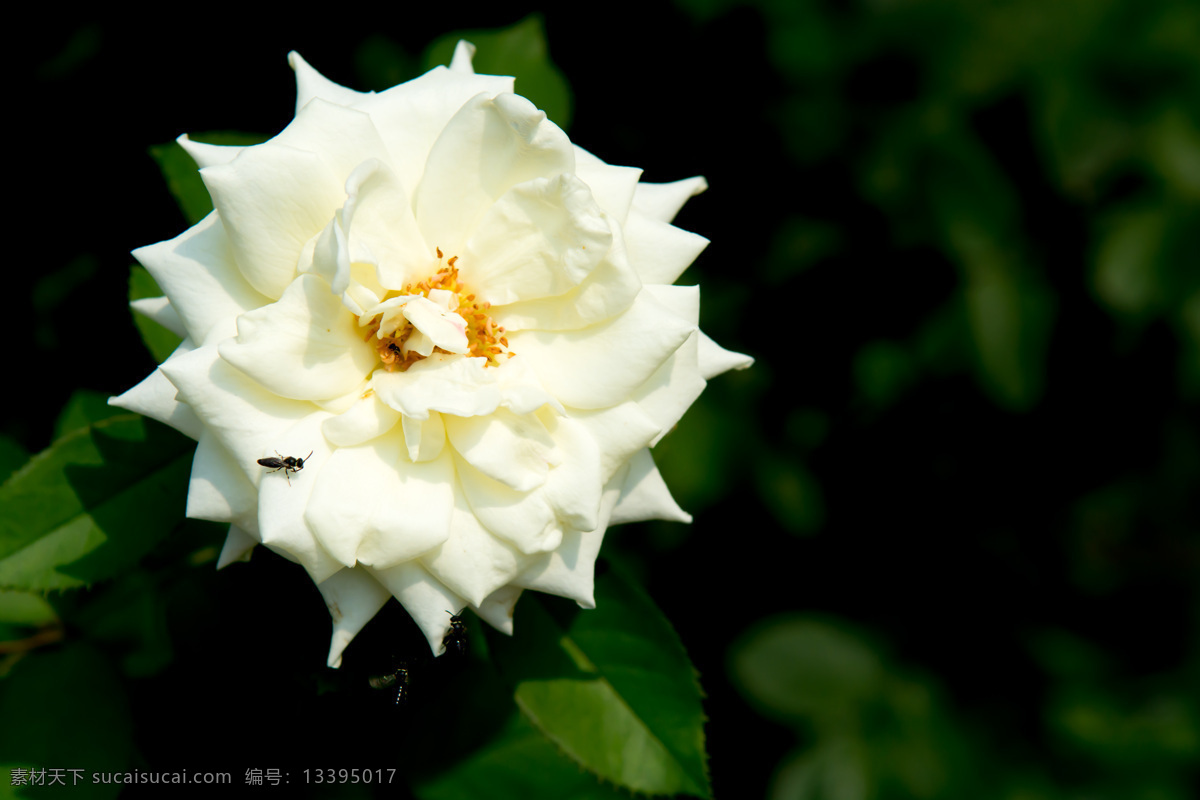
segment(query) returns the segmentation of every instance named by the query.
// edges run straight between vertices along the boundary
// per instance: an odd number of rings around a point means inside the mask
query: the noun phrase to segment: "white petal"
[[[373,93],[362,93],[346,88],[327,79],[313,68],[297,53],[293,51],[288,54],[288,63],[296,74],[297,88],[297,98],[296,109],[297,115],[312,99],[317,98],[344,106],[351,106]]]
[[[133,255],[151,273],[179,315],[189,336],[199,344],[232,336],[236,332],[234,321],[239,314],[271,302],[268,298],[254,289],[244,278],[237,266],[229,239],[218,215],[213,212],[176,238],[134,250]]]
[[[392,435],[378,438],[358,447],[339,448],[315,477],[314,491],[306,512],[306,519],[324,546],[344,564],[353,565],[356,561],[381,569],[414,558],[442,543],[449,535],[450,518],[454,503],[454,473],[452,460],[446,455],[432,461],[413,464],[402,450],[404,443],[401,437]]]
[[[669,183],[639,183],[633,199],[633,208],[643,214],[665,223],[671,222],[688,199],[701,193],[709,187],[706,181],[701,175]]]
[[[402,427],[406,447],[410,460],[414,462],[421,462],[433,460],[441,454],[446,440],[446,432],[443,415],[435,411],[430,411],[428,419],[420,420],[402,415]]]
[[[562,538],[562,529],[544,491],[518,492],[479,471],[460,458],[456,458],[456,472],[462,492],[478,521],[492,534],[510,543],[520,551],[527,554],[547,552],[559,546]]]
[[[442,640],[449,629],[450,615],[458,613],[466,604],[465,600],[446,587],[418,562],[407,562],[385,570],[369,570],[397,599],[422,630],[434,654],[439,655],[444,651]]]
[[[392,429],[401,418],[401,414],[380,401],[374,392],[369,392],[364,396],[359,398],[351,408],[341,414],[325,420],[322,427],[322,433],[333,444],[339,447],[355,446],[385,434]]]
[[[383,402],[407,416],[417,419],[427,419],[431,410],[459,416],[489,415],[499,406],[502,398],[495,369],[484,369],[485,359],[442,354],[435,354],[414,364],[406,371],[387,372],[378,369],[371,378],[371,386]]]
[[[310,403],[284,399],[268,391],[219,357],[216,346],[207,346],[168,360],[159,368],[178,389],[180,398],[192,408],[208,430],[214,433],[252,483],[259,485],[263,470],[256,461],[277,448],[284,434],[299,420],[314,414],[328,416]]]
[[[697,345],[699,333],[698,327],[685,343],[642,385],[635,390],[632,396],[646,413],[662,430],[651,443],[651,447],[675,425],[707,385],[698,367]],[[649,285],[644,289],[679,319],[694,325],[699,319],[699,288],[694,286],[671,286]]]
[[[466,334],[466,321],[458,314],[452,311],[447,311],[428,299],[419,296],[413,298],[403,306],[402,313],[414,326],[417,330],[425,335],[433,345],[451,353],[464,354],[470,350]],[[427,352],[421,355],[431,354]]]
[[[671,496],[647,448],[636,455],[630,460],[630,471],[621,489],[620,498],[610,520],[611,524],[657,519],[690,523],[693,518],[680,508]]]
[[[390,592],[384,587],[365,569],[342,569],[317,585],[330,612],[333,624],[333,632],[327,665],[332,668],[340,667],[344,650],[357,634],[391,598]]]
[[[170,304],[170,300],[164,297],[143,298],[130,301],[130,306],[133,311],[159,324],[181,337],[187,337],[188,333],[179,315]]]
[[[445,417],[445,429],[450,442],[460,456],[481,472],[519,492],[528,491],[544,484],[550,467],[562,462],[562,456],[542,422],[533,414],[517,415],[505,409],[499,409],[488,416]]]
[[[347,246],[345,256],[351,263],[368,261],[376,266],[377,278],[384,287],[398,290],[408,283],[427,277],[435,263],[433,246],[426,244],[421,235],[408,199],[409,192],[396,174],[378,159],[371,159],[359,164],[346,181],[347,200],[343,209],[342,221],[346,228]],[[345,291],[335,283],[335,291]]]
[[[252,536],[242,529],[235,525],[231,525],[218,560],[217,568],[221,569],[233,563],[241,561],[249,561],[253,549],[258,543]]]
[[[212,433],[206,430],[200,437],[193,459],[185,514],[190,518],[230,523],[261,541],[258,529],[258,497],[256,489],[233,458]]]
[[[496,323],[511,331],[527,329],[550,330],[567,330],[583,328],[616,316],[630,307],[643,285],[627,256],[619,227],[609,222],[613,243],[609,250],[582,283],[564,294],[556,296],[492,307],[492,316]]]
[[[628,311],[612,320],[577,331],[520,331],[508,335],[511,349],[527,359],[543,385],[565,405],[580,408],[602,408],[623,402],[637,386],[643,384],[688,337],[694,328],[678,318],[647,292],[641,292]]]
[[[609,165],[576,145],[576,174],[590,189],[600,207],[620,223],[624,223],[634,200],[635,193],[642,170],[637,168]],[[586,157],[581,157],[581,153],[586,153]]]
[[[416,188],[422,176],[431,148],[451,118],[472,98],[482,93],[490,97],[513,90],[513,79],[509,77],[480,75],[438,67],[415,79],[359,101],[356,107],[369,113],[383,136],[391,156],[390,160],[401,182],[410,192]]]
[[[156,369],[144,380],[119,396],[109,398],[108,403],[149,417],[176,429],[193,439],[199,439],[204,429],[203,424],[188,405],[177,398],[178,391],[162,371],[162,367],[174,359],[192,351],[194,346],[190,339],[185,339],[160,368]]]
[[[234,145],[217,145],[199,142],[191,140],[187,134],[183,134],[177,137],[176,141],[196,163],[199,168],[227,163],[235,158],[246,147]]]
[[[586,185],[572,175],[559,175],[552,178],[540,178],[515,186],[488,209],[468,242],[460,263],[476,292],[482,300],[498,305],[562,294],[581,283],[609,251],[613,240],[609,226]]]
[[[574,154],[565,133],[550,121],[527,100],[517,95],[503,94],[493,98],[483,95],[473,98],[449,121],[431,150],[414,201],[418,223],[426,241],[442,249],[447,255],[461,253],[466,239],[488,208],[512,187],[530,180],[574,171]]]
[[[562,544],[554,551],[540,556],[513,581],[513,585],[574,599],[583,608],[594,608],[594,566],[612,510],[619,494],[619,486],[625,475],[623,469],[605,486],[600,509],[599,524],[595,530],[583,532],[573,530],[565,532]]]
[[[731,369],[743,370],[749,367],[755,362],[752,357],[732,351],[724,349],[701,331],[699,336],[698,349],[698,362],[701,373],[706,380],[721,374]]]
[[[472,62],[476,49],[473,44],[465,40],[459,40],[456,45],[449,68],[453,71],[474,74],[474,71]]]
[[[442,583],[473,606],[480,604],[491,594],[516,576],[523,560],[514,549],[496,538],[484,528],[464,502],[460,502],[453,513],[449,538],[435,549],[421,558],[421,563]]]
[[[321,400],[346,394],[364,382],[379,362],[373,347],[362,341],[356,318],[331,291],[329,284],[316,275],[306,274],[298,277],[283,293],[278,302],[244,314],[237,319],[238,336],[219,344],[221,357],[278,396],[299,400]]]
[[[629,215],[624,227],[625,240],[630,260],[644,284],[672,284],[707,246],[708,239],[640,213],[635,209]]]
[[[571,419],[586,428],[600,449],[600,477],[602,485],[607,485],[615,474],[637,452],[648,446],[650,442],[656,439],[661,430],[636,402],[626,402],[619,405],[597,410],[568,409]]]
[[[512,635],[513,631],[513,609],[523,590],[517,586],[508,585],[499,588],[477,606],[476,611],[479,617],[501,632]]]
[[[332,461],[333,450],[320,432],[322,423],[329,418],[327,414],[316,414],[303,419],[280,436],[276,447],[261,454],[263,458],[283,456],[304,459],[303,470],[275,470],[263,475],[259,485],[259,529],[262,543],[277,552],[285,554],[304,566],[316,584],[322,582],[345,566],[353,566],[353,560],[347,562],[338,558],[327,548],[308,522],[306,510],[311,504],[317,480],[315,474]]]

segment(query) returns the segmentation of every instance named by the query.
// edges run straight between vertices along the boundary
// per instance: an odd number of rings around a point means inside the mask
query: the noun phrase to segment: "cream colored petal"
[[[489,97],[513,91],[513,79],[509,77],[471,74],[467,72],[438,67],[415,79],[359,101],[356,107],[369,113],[383,136],[391,157],[390,161],[401,182],[410,192],[416,188],[422,176],[431,148],[451,118],[470,100],[481,93]]]
[[[441,455],[446,439],[444,417],[436,411],[430,411],[428,419],[420,420],[405,416],[401,417],[405,444],[410,460],[414,462],[430,461]]]
[[[474,74],[474,71],[472,62],[476,49],[473,44],[465,40],[459,40],[456,45],[449,68],[450,70],[463,73]]]
[[[619,227],[609,221],[613,242],[609,250],[581,284],[562,295],[492,307],[491,314],[496,323],[511,331],[530,329],[545,330],[570,330],[584,328],[614,317],[630,307],[643,286],[628,258]]]
[[[356,318],[345,307],[323,279],[315,275],[300,275],[275,303],[244,314],[237,320],[238,336],[218,345],[221,357],[275,394],[291,399],[316,401],[344,395],[363,383],[378,364],[378,358],[372,347],[362,341]]]
[[[647,292],[642,292],[627,312],[609,321],[580,330],[558,331],[519,331],[508,335],[511,349],[527,359],[543,385],[565,405],[580,408],[602,408],[618,404],[628,398],[632,391],[645,382],[688,337],[694,328],[678,318]]]
[[[510,636],[513,632],[513,613],[515,605],[523,590],[519,587],[508,585],[499,588],[483,601],[476,610],[477,615],[498,630]]]
[[[358,447],[339,448],[316,476],[314,490],[306,511],[306,519],[319,540],[335,557],[348,566],[358,562],[381,569],[414,558],[442,543],[449,535],[450,518],[454,503],[454,472],[452,460],[446,455],[432,461],[415,464],[408,459],[401,436],[391,435],[378,438]]]
[[[699,336],[698,349],[698,363],[701,373],[706,380],[710,379],[731,369],[743,370],[749,367],[755,362],[752,357],[732,351],[724,349],[701,331]]]
[[[634,209],[629,215],[624,227],[625,239],[630,261],[644,284],[673,284],[709,243],[707,239],[641,213]]]
[[[401,420],[401,414],[380,401],[374,392],[370,392],[359,398],[349,409],[341,414],[325,420],[322,427],[322,433],[333,444],[339,447],[357,446],[387,433]]]
[[[193,439],[199,439],[204,429],[203,424],[190,407],[178,399],[176,386],[167,379],[161,368],[173,360],[193,351],[194,345],[190,339],[185,339],[164,363],[144,380],[119,396],[109,398],[108,403],[154,419],[176,429]]]
[[[133,255],[153,276],[179,315],[190,338],[201,344],[235,335],[235,319],[240,314],[269,303],[270,299],[253,288],[242,275],[237,265],[229,239],[219,217],[214,212],[174,239],[133,250]]]
[[[365,569],[356,568],[341,570],[317,585],[330,612],[333,625],[333,632],[327,665],[332,668],[340,667],[344,650],[358,633],[390,599],[391,593],[383,586]]]
[[[308,523],[306,511],[312,503],[318,475],[331,462],[334,451],[321,434],[321,424],[330,417],[326,414],[316,414],[303,419],[280,435],[276,446],[259,457],[290,457],[303,459],[303,469],[295,471],[262,468],[264,473],[259,485],[259,529],[262,543],[277,552],[286,554],[304,566],[316,584],[322,582],[345,566],[353,566],[353,559],[348,563],[336,557]]]
[[[544,484],[550,468],[562,462],[562,455],[541,421],[534,414],[518,415],[502,408],[489,415],[464,417],[444,416],[446,434],[451,444],[461,457],[484,474],[518,492],[526,492]]]
[[[277,449],[284,434],[298,421],[310,415],[318,414],[323,418],[327,415],[310,403],[284,399],[268,391],[221,358],[215,346],[206,346],[169,360],[159,367],[178,390],[180,398],[189,405],[230,454],[246,476],[257,486],[264,472],[256,460]]]
[[[459,500],[452,517],[449,538],[432,551],[422,556],[420,560],[427,570],[452,591],[474,606],[478,605],[499,588],[505,586],[519,572],[523,559],[515,549],[495,537],[483,527],[464,501]]]
[[[632,205],[642,170],[638,168],[609,165],[575,144],[576,162],[576,174],[590,189],[600,207],[619,223],[624,223]]]
[[[551,178],[540,178],[515,186],[487,210],[468,242],[460,262],[464,275],[477,295],[484,301],[499,305],[563,294],[582,282],[611,248],[612,238],[608,223],[583,182],[571,175],[559,175]]]
[[[439,581],[419,562],[411,561],[383,570],[368,569],[370,573],[393,594],[417,624],[425,635],[433,653],[438,656],[445,651],[441,641],[449,630],[450,615],[459,613],[467,602]]]
[[[576,423],[585,427],[600,450],[600,483],[607,486],[616,472],[623,467],[635,453],[648,446],[650,442],[656,439],[661,430],[636,402],[628,401],[612,407],[593,410],[567,409],[569,416]]]
[[[706,382],[699,371],[697,350],[699,331],[697,327],[692,334],[650,378],[633,392],[632,397],[662,430],[649,445],[654,446],[679,420],[705,388]],[[699,287],[647,285],[645,290],[680,320],[693,325],[698,322],[700,298]]]
[[[258,496],[256,488],[245,475],[234,459],[211,432],[206,431],[200,436],[193,460],[185,513],[189,518],[231,523],[261,542],[258,526]]]
[[[562,536],[562,529],[544,493],[540,491],[517,492],[477,470],[459,457],[456,461],[457,477],[464,497],[481,524],[493,535],[508,542],[522,552],[528,554],[547,552],[559,546]]]
[[[495,369],[484,369],[484,358],[466,358],[454,355],[436,354],[417,362],[406,371],[387,372],[378,369],[371,378],[371,386],[382,401],[406,416],[420,420],[428,418],[430,410],[460,416],[486,415],[493,412],[500,405],[502,398]]]
[[[594,567],[613,506],[616,502],[625,471],[621,470],[605,488],[602,498],[598,526],[594,531],[582,532],[573,530],[564,532],[563,543],[555,550],[537,557],[512,583],[516,586],[574,599],[583,608],[594,608]]]
[[[327,79],[311,66],[297,53],[293,51],[288,54],[288,63],[296,74],[297,92],[296,113],[298,114],[314,98],[345,106],[351,106],[374,93],[362,93],[346,88]]]
[[[418,223],[426,241],[440,248],[448,255],[462,253],[466,240],[490,206],[515,185],[531,180],[574,171],[574,154],[566,135],[527,100],[517,95],[504,94],[491,98],[482,94],[467,102],[447,124],[431,150],[414,201]]]
[[[344,199],[343,181],[317,154],[270,143],[247,149],[232,162],[203,169],[201,174],[233,247],[234,257],[243,276],[260,294],[277,299],[295,278],[301,254],[308,242],[324,228]]]
[[[633,208],[637,211],[661,222],[670,223],[678,213],[687,200],[705,191],[708,187],[706,180],[700,176],[669,183],[639,183],[633,198]]]
[[[219,556],[217,565],[217,569],[221,569],[235,562],[248,562],[251,556],[251,552],[258,542],[245,531],[235,525],[231,525]]]
[[[130,306],[133,311],[159,324],[181,337],[188,337],[188,332],[177,312],[173,309],[167,297],[161,297],[136,299],[130,302]]]
[[[195,162],[199,168],[227,163],[235,158],[246,147],[238,145],[217,145],[199,142],[191,140],[187,134],[182,134],[175,140],[188,154]]]
[[[613,512],[610,524],[616,524],[654,519],[691,523],[692,517],[680,508],[671,495],[647,448],[631,458],[629,473],[621,488],[620,498]]]

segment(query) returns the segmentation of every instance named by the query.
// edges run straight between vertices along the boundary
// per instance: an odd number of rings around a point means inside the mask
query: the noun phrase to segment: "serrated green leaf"
[[[120,784],[91,782],[92,772],[120,772],[127,768],[132,749],[130,713],[123,688],[110,664],[97,650],[78,644],[57,649],[40,651],[24,657],[0,684],[0,745],[0,771],[6,775],[1,791],[11,791],[9,773],[13,767],[63,770],[65,786],[43,789],[31,786],[9,796],[36,797],[66,793],[79,798],[114,798],[121,790]],[[71,770],[79,770],[80,781],[74,783]]]
[[[171,193],[189,225],[194,225],[206,216],[213,208],[209,194],[200,177],[197,164],[176,141],[149,147],[149,153],[156,162]],[[264,141],[266,137],[257,135],[233,132],[211,132],[190,135],[191,139],[211,144],[239,146],[253,145]]]
[[[566,78],[549,57],[545,33],[541,17],[535,13],[510,27],[497,30],[473,30],[457,31],[440,37],[431,44],[424,54],[425,69],[449,64],[457,42],[462,38],[478,48],[473,63],[476,73],[510,75],[516,79],[516,92],[530,100],[561,128],[568,129],[571,119],[571,90]]]
[[[675,632],[650,599],[612,569],[596,578],[596,610],[581,611],[576,605],[539,596],[528,596],[521,604],[514,638],[495,636],[489,640],[501,671],[515,686],[515,702],[532,723],[567,755],[601,779],[638,792],[709,797],[700,689],[692,666]]]
[[[157,363],[162,363],[176,349],[182,340],[179,335],[139,313],[133,313],[133,321],[141,336],[144,343]],[[147,298],[163,297],[163,293],[152,276],[142,266],[132,265],[129,283],[129,301]]]
[[[34,458],[0,488],[0,582],[0,586],[32,590],[60,589],[81,585],[113,576],[139,559],[182,518],[191,453],[190,441],[170,429],[135,415],[123,414],[71,432]]]
[[[59,439],[71,432],[108,418],[116,416],[128,415],[128,411],[107,404],[108,396],[102,393],[89,390],[78,390],[71,395],[55,423],[54,438]]]
[[[523,800],[616,800],[629,797],[614,787],[602,784],[566,756],[524,716],[514,713],[493,740],[433,779],[413,786],[414,794],[422,800],[474,800],[481,797],[519,797]]]
[[[5,481],[28,461],[30,455],[19,443],[7,436],[0,435],[0,485]]]

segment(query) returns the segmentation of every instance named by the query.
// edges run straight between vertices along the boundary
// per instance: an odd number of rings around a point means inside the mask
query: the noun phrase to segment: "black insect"
[[[447,653],[454,653],[458,658],[466,655],[466,626],[462,618],[461,613],[457,615],[447,611],[451,615],[449,629],[443,638],[442,643]]]
[[[290,456],[284,457],[276,451],[278,458],[271,457],[258,459],[257,463],[263,467],[272,468],[273,473],[283,469],[290,485],[290,473],[300,471],[304,466],[305,461],[311,457],[313,451],[303,458],[299,458]]]
[[[406,705],[409,694],[410,675],[408,669],[402,665],[391,672],[380,676],[369,678],[369,686],[374,689],[386,689],[395,686],[395,705],[399,707]]]

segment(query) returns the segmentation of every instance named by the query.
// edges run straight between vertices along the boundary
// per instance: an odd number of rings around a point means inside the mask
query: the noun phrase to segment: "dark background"
[[[1200,16],[1192,3],[731,2],[625,3],[543,17],[551,55],[573,89],[572,140],[612,163],[640,166],[652,182],[705,174],[711,186],[676,221],[713,242],[680,282],[703,285],[703,328],[719,342],[758,359],[752,371],[720,377],[656,453],[668,483],[696,523],[635,525],[610,531],[606,552],[638,576],[680,633],[705,685],[711,772],[717,797],[1185,798],[1200,755],[1197,601],[1200,441]],[[355,89],[380,89],[420,73],[424,47],[452,29],[508,27],[534,9],[443,5],[420,10],[334,10],[318,19],[262,19],[230,9],[188,21],[104,17],[49,18],[15,33],[9,100],[9,242],[5,363],[11,376],[1,432],[31,453],[48,445],[57,413],[76,389],[118,395],[154,369],[126,310],[130,249],[177,235],[185,225],[146,149],[185,132],[235,130],[274,134],[292,118],[295,85],[285,55],[294,48],[327,77]],[[303,573],[262,552],[252,563],[180,584],[167,618],[173,655],[151,674],[128,678],[134,741],[148,764],[218,769],[255,755],[339,767],[356,751],[387,759],[397,746],[364,708],[338,710],[337,678],[312,676],[326,649],[326,611]],[[470,719],[469,694],[447,678],[428,702],[445,719]],[[379,619],[363,635],[362,652],[382,649]]]

